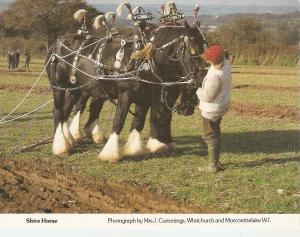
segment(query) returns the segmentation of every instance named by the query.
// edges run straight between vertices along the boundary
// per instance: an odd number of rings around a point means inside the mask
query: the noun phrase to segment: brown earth
[[[270,107],[269,108],[265,107],[251,105],[239,103],[233,101],[231,104],[230,109],[233,113],[239,116],[246,116],[263,118],[284,119],[289,119],[295,121],[299,121],[300,119],[300,111],[294,107],[284,106],[279,105]]]
[[[290,92],[300,92],[300,87],[294,86],[296,87],[282,87],[278,86],[264,85],[257,85],[241,84],[242,85],[237,85],[232,87],[232,89],[247,89],[264,90],[271,90],[281,92],[287,91]]]
[[[71,168],[61,164],[49,164],[41,159],[30,161],[19,161],[14,159],[0,158],[0,213],[206,213],[210,212],[206,209],[188,207],[185,203],[181,203],[163,194],[157,190],[155,191],[145,185],[131,182],[123,183],[114,183],[90,177],[84,177],[75,173]]]
[[[234,71],[231,73],[235,74],[239,74],[252,75],[274,75],[278,76],[279,75],[286,76],[290,75],[288,76],[296,76],[300,74],[297,72],[278,72],[264,71],[266,72],[262,71]],[[236,66],[235,68],[237,68]]]
[[[10,85],[0,84],[0,90],[5,90],[9,92],[24,91],[28,91],[30,90],[32,86],[20,85]],[[33,90],[32,89],[32,93],[36,94],[40,94],[45,92],[49,90],[49,88],[45,86],[35,86]]]

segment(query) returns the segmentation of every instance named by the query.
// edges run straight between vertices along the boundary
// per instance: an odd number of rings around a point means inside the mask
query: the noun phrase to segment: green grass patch
[[[205,206],[222,213],[299,213],[299,138],[299,123],[286,120],[274,120],[262,118],[239,117],[229,112],[222,121],[222,152],[221,161],[225,167],[224,171],[215,175],[202,173],[197,170],[198,167],[207,165],[206,148],[201,140],[202,128],[198,109],[193,116],[185,117],[174,115],[172,130],[174,139],[177,143],[177,150],[169,156],[156,156],[138,162],[127,160],[115,165],[103,163],[96,158],[102,147],[91,143],[86,139],[75,148],[74,154],[67,158],[57,158],[52,155],[51,144],[37,147],[31,151],[14,154],[9,154],[12,148],[27,145],[43,138],[53,136],[52,108],[49,106],[44,109],[32,120],[32,116],[10,124],[0,126],[0,157],[12,156],[17,159],[30,160],[37,158],[52,159],[59,163],[70,164],[83,174],[89,176],[94,176],[100,179],[104,178],[113,181],[136,181],[147,184],[154,188],[162,189],[168,194],[180,200],[184,200],[195,206]],[[249,89],[233,91],[233,100],[243,100],[242,102],[248,104],[258,104],[264,106],[270,106],[280,104],[297,107],[298,95],[289,93],[265,90],[258,92]],[[9,112],[27,92],[25,91],[9,91],[1,90],[0,97],[0,119]],[[33,109],[45,100],[51,99],[51,93],[46,97],[42,94],[34,94],[30,96],[28,101],[17,110],[15,116]],[[109,103],[105,105],[99,124],[109,136],[111,126],[109,118],[113,108]],[[8,75],[1,74],[0,84],[7,79],[10,83],[18,85],[20,81],[33,80],[27,76],[14,78]],[[129,115],[121,136],[121,144],[124,144],[128,135],[131,119]],[[149,117],[142,135],[145,142],[149,137]],[[269,70],[268,68],[250,68],[243,69],[257,72]],[[284,84],[284,80],[276,76],[274,81],[279,80],[282,86],[290,86],[290,80]],[[253,75],[253,83],[258,85],[261,79],[259,75]],[[238,78],[234,77],[234,82],[243,82],[244,78]],[[82,128],[87,118],[87,112],[82,121]],[[277,193],[278,188],[285,191],[281,194]],[[274,75],[268,79],[268,84]]]

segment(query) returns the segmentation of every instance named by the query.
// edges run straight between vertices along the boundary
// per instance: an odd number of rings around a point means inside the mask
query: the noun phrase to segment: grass
[[[169,156],[155,156],[143,161],[135,162],[127,160],[115,165],[105,164],[96,159],[97,155],[102,147],[91,143],[86,140],[76,148],[71,157],[62,159],[54,157],[51,152],[51,144],[38,147],[29,152],[18,153],[13,155],[16,159],[33,160],[37,158],[51,159],[57,162],[72,165],[79,172],[85,175],[115,181],[136,181],[147,184],[156,189],[160,189],[177,199],[187,201],[191,205],[207,207],[221,213],[299,213],[299,128],[298,121],[280,120],[273,120],[266,118],[239,117],[230,112],[225,116],[222,122],[222,152],[221,161],[224,165],[225,170],[215,175],[201,173],[197,171],[197,167],[207,165],[206,149],[201,140],[202,128],[198,109],[193,116],[188,117],[174,116],[172,128],[174,138],[177,143],[177,151]],[[7,156],[12,147],[30,144],[38,139],[53,136],[51,105],[40,112],[35,120],[26,119],[0,127],[1,134],[0,141],[0,156]],[[242,67],[233,67],[233,75],[233,84],[271,85],[281,87],[299,86],[296,68]],[[274,106],[281,104],[298,108],[299,97],[297,93],[291,93],[287,91],[242,89],[233,91],[233,101],[242,100],[243,103],[263,106]],[[25,72],[20,76],[18,72],[10,73],[0,71],[0,86],[7,83],[12,84],[32,85],[41,67],[41,60],[36,63],[31,72]],[[9,112],[27,91],[12,91],[0,90],[0,119]],[[16,111],[17,115],[28,111],[40,104],[43,99],[51,99],[51,93],[46,96],[42,94],[33,94],[23,106]],[[107,120],[112,108],[108,103],[100,119],[100,125],[110,130]],[[121,144],[125,143],[131,120],[130,114],[121,136]],[[145,142],[149,135],[148,119],[142,135]],[[277,189],[284,189],[283,194],[278,194]],[[47,80],[43,78],[40,84],[45,85]],[[86,112],[82,124],[88,119]],[[4,61],[0,60],[0,70]]]

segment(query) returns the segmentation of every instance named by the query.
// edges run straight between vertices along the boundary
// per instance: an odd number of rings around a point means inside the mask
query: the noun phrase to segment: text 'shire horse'
[[[142,114],[135,117],[131,129],[131,133],[125,146],[128,150],[135,149],[133,153],[137,154],[146,152],[144,147],[141,142],[139,133],[143,127],[147,111],[151,106],[151,125],[150,138],[148,144],[148,148],[161,146],[166,146],[173,143],[171,135],[170,125],[171,121],[171,113],[161,100],[161,93],[162,87],[153,85],[136,80],[124,80],[112,81],[108,80],[104,81],[86,76],[85,72],[96,77],[97,73],[94,62],[85,57],[81,57],[78,61],[76,75],[76,85],[71,84],[68,77],[71,67],[62,62],[58,59],[54,66],[48,67],[48,74],[53,88],[54,106],[55,137],[53,144],[53,152],[58,155],[64,153],[68,153],[74,144],[66,122],[73,107],[81,93],[77,90],[69,90],[70,95],[66,101],[65,96],[66,91],[60,88],[69,88],[82,86],[81,89],[93,97],[107,99],[107,97],[114,99],[118,99],[118,103],[111,135],[108,141],[99,155],[100,159],[106,161],[115,162],[121,159],[119,144],[119,135],[123,127],[129,108],[132,103],[136,103],[136,114]],[[139,77],[148,81],[157,82],[159,78],[164,82],[176,82],[189,74],[189,77],[183,79],[186,80],[196,71],[199,58],[195,60],[203,51],[204,40],[198,29],[185,24],[185,27],[163,27],[158,30],[152,43],[154,47],[150,63],[152,68],[151,72],[147,71],[141,71]],[[111,39],[105,48],[103,54],[103,62],[112,65],[115,61],[114,57],[120,47],[118,40]],[[179,87],[166,87],[168,94],[164,101],[173,107],[179,92]],[[67,49],[57,44],[48,55],[48,59],[53,52],[57,55],[65,55],[70,53]],[[90,55],[94,58],[97,51],[93,54],[90,48],[82,51],[82,55]],[[124,47],[132,50],[125,50],[125,52],[134,52],[134,43],[127,43]],[[125,53],[124,61],[130,62],[131,54]],[[162,50],[158,50],[164,45],[168,45]]]

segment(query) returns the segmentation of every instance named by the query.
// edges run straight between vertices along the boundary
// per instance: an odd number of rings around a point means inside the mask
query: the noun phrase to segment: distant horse
[[[162,84],[180,81],[186,81],[192,78],[198,68],[199,55],[204,51],[204,40],[198,29],[189,26],[186,22],[184,26],[170,27],[162,27],[157,30],[152,43],[153,51],[148,61],[151,66],[151,71],[141,70],[138,78],[144,79],[147,83],[136,80],[118,80],[110,81],[96,80],[85,75],[84,71],[93,76],[97,76],[97,71],[94,63],[91,59],[96,57],[100,46],[82,50],[81,54],[89,57],[79,57],[75,76],[75,83],[71,83],[67,75],[72,68],[68,65],[72,64],[73,58],[66,58],[69,64],[53,59],[56,63],[46,68],[53,88],[55,135],[53,146],[53,152],[57,155],[70,152],[73,145],[72,136],[67,126],[66,122],[74,105],[80,97],[80,90],[69,90],[70,96],[65,101],[65,91],[59,88],[70,88],[79,87],[88,95],[102,100],[102,105],[106,99],[118,99],[118,102],[111,135],[109,139],[99,155],[100,160],[111,162],[116,162],[122,158],[119,148],[119,135],[123,127],[131,103],[136,103],[136,115],[131,128],[131,133],[125,146],[125,155],[135,156],[173,144],[170,128],[172,114],[166,106],[165,103],[172,107],[176,100],[181,88],[177,86],[165,88],[166,97],[161,101]],[[115,63],[115,57],[122,44],[122,39],[111,38],[103,50],[102,60],[107,66],[104,70],[104,74],[115,75],[111,69]],[[139,62],[132,62],[131,56],[135,49],[135,42],[128,42],[124,45],[124,55],[123,62],[128,72],[134,71],[132,66]],[[150,118],[151,128],[147,149],[142,144],[140,137],[140,132],[143,128],[147,111],[151,107],[151,114]],[[48,60],[53,53],[57,55],[66,55],[70,53],[62,44],[56,44],[48,54]],[[76,40],[67,47],[73,48],[76,44]],[[89,42],[96,42],[94,38]],[[95,125],[95,120],[90,122]],[[150,83],[157,83],[156,86]]]
[[[16,69],[18,66],[20,57],[20,53],[17,51],[9,50],[8,53],[7,57],[8,63],[8,68],[11,69]]]

